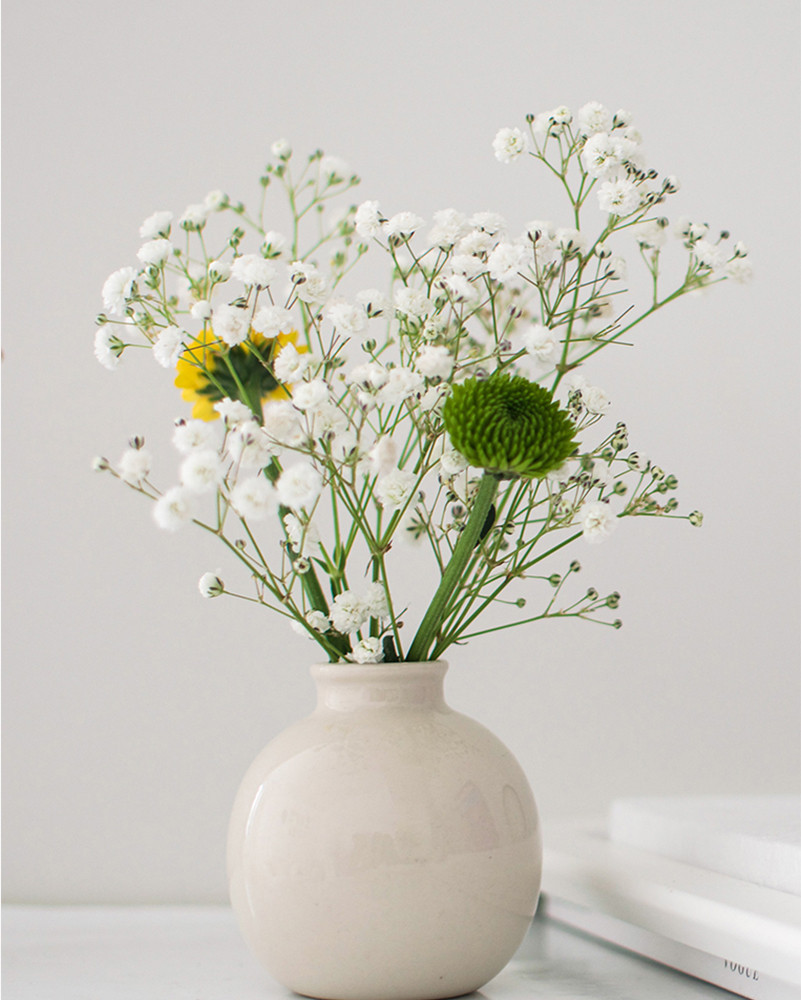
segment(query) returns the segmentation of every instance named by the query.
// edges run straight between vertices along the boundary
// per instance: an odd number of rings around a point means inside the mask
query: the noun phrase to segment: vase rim
[[[375,680],[397,678],[401,676],[444,676],[448,668],[448,663],[444,660],[433,660],[431,661],[402,661],[387,663],[368,663],[362,664],[353,662],[323,663],[313,664],[310,669],[313,677],[322,679],[327,678],[353,679],[364,680],[372,676]]]

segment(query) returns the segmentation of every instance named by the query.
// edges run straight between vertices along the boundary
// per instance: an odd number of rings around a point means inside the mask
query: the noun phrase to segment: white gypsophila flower
[[[571,123],[573,119],[573,114],[569,107],[563,105],[558,106],[548,113],[548,117],[551,122],[556,125],[567,125]]]
[[[325,316],[331,322],[335,329],[348,335],[361,335],[368,329],[368,318],[367,313],[362,305],[349,303],[341,299],[330,301],[325,310]]]
[[[122,343],[116,334],[114,328],[107,323],[96,328],[94,340],[94,354],[99,363],[109,370],[114,370],[119,366],[122,350],[121,345]]]
[[[313,506],[322,491],[323,483],[320,473],[311,465],[305,462],[299,462],[294,465],[287,467],[278,478],[276,485],[279,500],[282,505],[296,511]]]
[[[280,159],[286,160],[291,156],[292,148],[289,142],[285,138],[281,138],[271,143],[271,151],[272,155]]]
[[[593,101],[586,104],[579,109],[576,116],[579,131],[583,135],[589,136],[599,132],[612,130],[612,114],[604,105]]]
[[[350,177],[352,173],[348,164],[342,159],[336,156],[330,155],[326,155],[321,158],[319,167],[321,176],[330,182],[340,180],[344,180]]]
[[[195,319],[202,320],[204,321],[210,318],[212,314],[212,308],[210,302],[204,298],[194,303],[190,309],[190,315]]]
[[[753,266],[749,260],[741,256],[736,256],[726,263],[724,270],[725,276],[739,283],[747,283],[753,276]]]
[[[358,385],[366,389],[377,390],[386,384],[389,378],[389,370],[380,363],[375,361],[363,363],[353,368],[346,376],[346,380],[349,384]]]
[[[599,415],[606,413],[611,406],[611,401],[605,391],[601,388],[597,386],[586,385],[581,388],[581,398],[585,407],[590,414]]]
[[[585,254],[587,243],[586,237],[579,230],[566,227],[556,229],[555,238],[555,242],[562,252],[566,254],[572,254],[576,253]]]
[[[595,544],[602,542],[610,535],[616,526],[616,517],[608,504],[601,501],[587,501],[581,507],[578,514],[578,519],[582,529],[583,537],[589,542]]]
[[[204,450],[216,448],[218,437],[218,432],[214,423],[198,419],[182,419],[176,422],[172,438],[172,443],[180,453],[187,455],[196,450]]]
[[[213,404],[213,408],[222,418],[227,426],[233,428],[242,423],[252,420],[253,415],[249,407],[237,400],[233,400],[226,396],[225,398]]]
[[[717,270],[723,267],[727,262],[727,255],[723,248],[719,245],[714,244],[705,239],[701,238],[696,241],[693,246],[693,251],[699,262],[713,270]]]
[[[425,225],[424,220],[418,215],[410,211],[401,211],[403,212],[397,213],[387,220],[383,227],[385,233],[388,237],[397,236],[395,237],[407,238]]]
[[[306,436],[299,414],[292,402],[288,400],[270,400],[263,406],[263,428],[268,437],[280,446],[294,448],[302,444]]]
[[[488,233],[481,229],[474,229],[463,237],[458,243],[455,248],[456,252],[455,256],[461,257],[465,256],[486,257],[498,243],[497,237],[493,234]]]
[[[193,493],[200,494],[213,490],[220,484],[223,478],[223,467],[218,451],[209,449],[196,449],[189,453],[182,463],[180,469],[180,476],[181,484]]]
[[[508,225],[504,217],[497,213],[493,212],[479,212],[472,215],[469,219],[469,225],[474,229],[479,230],[491,236],[501,237],[508,229]]]
[[[305,412],[313,412],[329,401],[330,395],[328,384],[322,379],[316,379],[301,383],[294,388],[292,399],[293,405],[298,409]]]
[[[451,375],[456,361],[448,348],[442,345],[426,345],[420,351],[415,360],[415,369],[427,378],[445,380]]]
[[[277,274],[277,270],[275,264],[267,260],[259,254],[244,254],[234,259],[231,265],[231,276],[239,280],[248,287],[266,288],[274,281]]]
[[[518,158],[527,151],[528,145],[525,135],[518,129],[505,127],[498,131],[493,142],[493,148],[496,159],[504,163],[512,162]]]
[[[433,304],[422,289],[404,286],[395,290],[394,297],[394,306],[397,311],[412,318],[421,318],[427,315],[431,311]]]
[[[186,230],[200,230],[205,224],[209,214],[209,210],[204,203],[196,203],[188,205],[178,221],[179,225]]]
[[[265,257],[272,260],[285,259],[289,245],[287,237],[279,232],[271,230],[265,233],[262,246],[262,250]]]
[[[461,213],[453,209],[446,209],[435,212],[433,218],[433,225],[428,237],[432,245],[447,249],[455,245],[469,230],[466,217]]]
[[[305,619],[311,628],[318,632],[324,632],[328,630],[330,626],[330,619],[321,611],[313,609],[306,613]]]
[[[470,253],[459,253],[451,256],[449,263],[452,273],[452,277],[461,277],[467,279],[474,278],[486,271],[486,264],[480,257]]]
[[[312,354],[299,352],[293,343],[287,343],[281,349],[273,361],[273,371],[276,378],[282,383],[290,384],[300,381],[314,360]]]
[[[359,205],[355,212],[354,221],[356,232],[362,237],[366,239],[378,236],[382,231],[384,220],[378,201],[368,200]]]
[[[365,637],[357,642],[354,646],[352,652],[348,655],[347,659],[352,662],[362,664],[379,663],[383,661],[384,657],[381,640],[376,637]]]
[[[529,258],[526,246],[514,243],[500,242],[488,256],[487,263],[490,276],[495,280],[501,282],[507,282],[512,281],[520,276],[520,272],[526,268]]]
[[[662,221],[658,219],[650,219],[636,225],[633,230],[636,239],[641,247],[649,249],[657,249],[661,247],[666,243],[668,236],[668,226],[662,224]]]
[[[362,604],[370,617],[381,618],[387,618],[391,615],[386,590],[382,583],[376,581],[368,585],[361,597]]]
[[[238,515],[245,520],[258,521],[276,513],[278,506],[278,500],[275,488],[264,476],[254,476],[239,481],[231,492],[230,497],[230,504]]]
[[[228,304],[224,304],[214,308],[212,320],[215,334],[229,346],[236,346],[248,338],[250,330],[250,311],[246,308]]]
[[[352,464],[358,456],[358,448],[359,442],[356,432],[347,425],[347,419],[339,408],[331,404],[314,415],[313,424],[314,433],[318,436],[318,426],[324,427],[324,433],[329,451],[333,461],[340,464]],[[337,420],[336,413],[345,422],[344,426],[335,428],[327,427],[329,415],[335,421]]]
[[[150,452],[143,448],[128,448],[121,457],[118,464],[118,471],[121,478],[127,483],[138,486],[145,480],[151,471],[152,459]]]
[[[396,405],[423,392],[425,388],[425,380],[421,374],[406,367],[400,366],[389,370],[387,381],[377,392],[377,401],[382,404]]]
[[[123,267],[113,272],[106,280],[102,289],[102,297],[105,310],[113,315],[124,315],[127,305],[127,301],[132,294],[137,273],[133,267]]]
[[[468,467],[468,462],[458,451],[451,446],[445,448],[440,459],[440,472],[444,478],[449,479],[465,471]]]
[[[229,205],[229,200],[227,194],[223,191],[219,189],[215,189],[208,192],[204,198],[203,203],[206,209],[210,212],[220,211]]]
[[[377,479],[374,488],[374,497],[386,511],[395,511],[405,506],[407,502],[411,497],[417,484],[417,478],[413,473],[396,468]]]
[[[295,327],[295,322],[291,312],[283,307],[272,305],[268,305],[259,309],[255,314],[252,321],[252,329],[269,337],[274,337],[281,333],[291,333]]]
[[[638,209],[641,205],[641,193],[639,187],[631,181],[622,178],[606,181],[597,189],[598,203],[601,210],[621,217],[625,217]]]
[[[632,125],[633,116],[631,112],[625,109],[619,109],[614,113],[613,124],[616,127],[627,127]]]
[[[561,466],[546,473],[545,480],[556,489],[565,488],[569,483],[571,478],[577,471],[578,465],[575,460],[567,459]]]
[[[156,361],[164,368],[174,368],[186,344],[187,333],[176,326],[170,326],[160,331],[151,351]]]
[[[314,439],[324,439],[329,442],[333,441],[334,437],[348,431],[348,418],[338,406],[332,402],[323,402],[311,411],[307,411],[307,419],[309,423],[311,435]]]
[[[208,274],[214,279],[220,281],[225,281],[231,276],[231,263],[221,260],[214,260],[208,263]]]
[[[707,233],[709,228],[706,223],[699,223],[693,222],[688,216],[681,216],[674,225],[673,229],[676,236],[685,240],[694,241],[703,238]]]
[[[184,486],[174,486],[156,501],[153,508],[153,516],[158,526],[165,530],[174,531],[181,527],[192,519],[194,494]]]
[[[253,418],[251,413],[251,418],[236,425],[232,430],[227,439],[226,444],[227,453],[238,466],[238,472],[261,470],[268,465],[275,453],[275,447],[268,434]]]
[[[627,277],[628,267],[626,259],[618,255],[610,258],[605,265],[604,270],[604,277],[614,280],[623,280]]]
[[[320,304],[325,301],[330,293],[330,283],[327,277],[319,272],[314,265],[296,261],[290,264],[290,278],[298,298],[309,304]]]
[[[419,398],[419,404],[420,411],[424,413],[431,412],[440,412],[445,399],[449,393],[449,388],[446,383],[432,384]]]
[[[474,302],[478,297],[478,291],[465,274],[454,273],[441,279],[438,283],[438,286],[445,290],[448,295],[456,302]],[[477,260],[477,258],[468,258],[471,260]]]
[[[623,162],[623,144],[616,136],[607,132],[598,132],[587,139],[581,153],[581,159],[585,169],[592,178],[608,178],[617,173]]]
[[[162,264],[169,258],[172,253],[173,249],[171,242],[165,238],[156,238],[143,244],[137,252],[137,257],[142,264],[158,266]]]
[[[598,188],[598,206],[602,212],[607,212],[611,215],[626,216],[637,210],[642,205],[642,195],[638,186],[621,177],[605,182]]]
[[[169,233],[173,215],[172,211],[156,211],[145,219],[141,225],[139,231],[139,236],[144,240],[152,240],[158,237],[166,237]]]
[[[209,599],[219,596],[225,592],[225,586],[223,581],[217,574],[209,573],[204,573],[199,580],[198,587],[201,596]]]
[[[357,293],[355,297],[356,301],[365,311],[368,317],[371,318],[382,315],[390,306],[389,301],[385,295],[377,289],[372,288],[363,290]]]
[[[286,513],[283,518],[284,527],[288,541],[292,551],[300,555],[306,555],[316,546],[320,544],[320,534],[316,524],[311,520],[307,519],[304,524],[294,513]]]
[[[556,360],[558,349],[558,340],[553,330],[549,329],[541,324],[535,323],[521,333],[521,340],[526,351],[536,362],[542,365],[550,365]]]
[[[368,457],[370,470],[374,475],[383,476],[396,468],[398,459],[398,448],[396,442],[390,437],[385,435],[379,438],[370,450]]]
[[[357,631],[369,620],[369,616],[360,597],[352,591],[345,591],[335,597],[331,609],[331,621],[335,630],[343,634],[349,634]]]

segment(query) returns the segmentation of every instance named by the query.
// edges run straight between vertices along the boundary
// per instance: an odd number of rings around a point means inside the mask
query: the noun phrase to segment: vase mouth
[[[318,710],[346,710],[386,707],[406,707],[421,708],[425,706],[444,708],[443,682],[448,666],[446,662],[441,661],[357,664],[351,662],[318,664],[311,667],[311,675],[316,684],[318,696]]]
[[[312,676],[316,679],[356,679],[362,682],[371,676],[377,679],[396,679],[404,676],[413,677],[443,677],[448,669],[448,662],[440,659],[431,661],[401,661],[389,663],[364,663],[344,662],[332,663],[328,662],[315,664],[310,667]]]

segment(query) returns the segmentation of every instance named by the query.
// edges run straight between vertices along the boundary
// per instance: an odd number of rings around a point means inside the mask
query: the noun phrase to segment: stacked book
[[[625,799],[615,802],[605,822],[564,824],[547,830],[543,882],[543,911],[547,917],[753,1000],[799,1000],[801,996],[801,796]]]

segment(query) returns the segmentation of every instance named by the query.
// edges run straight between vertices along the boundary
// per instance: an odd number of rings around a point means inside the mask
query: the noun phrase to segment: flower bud
[[[199,579],[198,587],[201,594],[204,598],[211,598],[219,596],[225,592],[224,582],[217,576],[211,573],[206,573]]]
[[[596,601],[599,595],[598,591],[594,588],[589,588],[586,593],[586,599],[590,601]]]
[[[578,560],[572,560],[569,566],[569,572],[578,572],[582,569]]]
[[[91,466],[93,471],[99,472],[109,470],[111,466],[107,459],[101,456],[97,456],[93,458]]]
[[[554,588],[559,586],[561,582],[562,578],[559,574],[553,573],[548,579],[549,584]]]
[[[609,595],[606,599],[606,605],[611,608],[616,609],[619,605],[621,596],[620,593],[615,591]]]
[[[703,520],[703,516],[702,512],[696,510],[691,512],[688,516],[688,519],[691,525],[698,527],[702,526]]]

